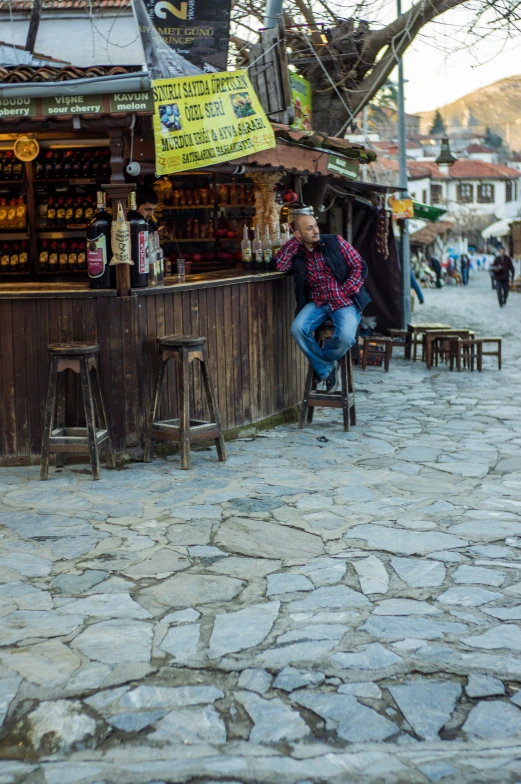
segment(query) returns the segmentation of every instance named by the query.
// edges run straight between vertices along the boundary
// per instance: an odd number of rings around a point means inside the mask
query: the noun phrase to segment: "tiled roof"
[[[461,179],[466,178],[472,179],[474,178],[481,179],[502,179],[514,177],[519,178],[520,172],[510,167],[500,164],[489,163],[477,160],[459,159],[449,168],[449,177]],[[434,176],[439,176],[439,173]]]
[[[510,167],[500,164],[489,163],[477,160],[459,159],[450,167],[448,174],[439,170],[438,166],[435,161],[424,161],[420,159],[415,161],[408,161],[408,168],[410,176],[430,176],[434,179],[502,179],[514,177],[520,177],[520,172]]]
[[[439,236],[451,230],[455,224],[449,221],[439,221],[436,223],[430,223],[418,231],[411,234],[411,242],[424,245],[431,244]]]
[[[125,8],[131,8],[131,0],[93,0],[92,4],[86,2],[86,0],[43,0],[43,10],[84,10],[88,8],[92,8],[92,10],[114,8],[120,9]],[[9,6],[11,6],[13,13],[28,12],[32,10],[33,4],[32,0],[11,0],[10,4],[8,0],[0,0],[0,12],[9,12]]]
[[[316,132],[303,131],[295,130],[290,126],[278,123],[272,122],[272,126],[276,136],[283,139],[313,148],[326,148],[339,153],[347,157],[355,158],[355,159],[372,161],[376,159],[376,154],[372,151],[359,144],[353,143],[346,139],[329,136]]]
[[[465,149],[469,154],[478,153],[496,153],[493,149],[484,145],[475,143],[470,145]]]
[[[46,66],[36,67],[22,65],[11,67],[0,67],[0,83],[24,83],[61,82],[89,78],[118,75],[142,71],[141,66],[99,66],[84,68],[79,68],[71,65],[63,67]]]

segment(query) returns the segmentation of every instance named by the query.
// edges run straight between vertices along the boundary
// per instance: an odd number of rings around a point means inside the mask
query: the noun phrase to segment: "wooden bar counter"
[[[305,360],[289,335],[295,307],[292,277],[278,272],[255,274],[232,271],[187,276],[183,284],[169,277],[162,286],[133,290],[131,296],[119,297],[113,290],[91,290],[82,283],[3,283],[0,287],[0,465],[33,463],[39,460],[49,365],[48,343],[71,341],[99,342],[102,385],[116,453],[139,458],[156,374],[157,336],[175,333],[207,336],[209,360],[223,426],[231,437],[242,427],[269,420],[280,421],[301,401],[305,371]],[[164,418],[176,416],[174,367],[170,368],[161,412]],[[196,372],[193,381],[192,415],[199,419],[208,417],[202,393],[200,374]],[[66,406],[69,424],[82,424],[80,388],[72,389]]]

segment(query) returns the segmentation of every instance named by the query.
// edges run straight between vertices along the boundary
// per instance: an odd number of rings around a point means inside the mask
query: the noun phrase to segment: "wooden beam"
[[[33,0],[33,4],[30,22],[26,42],[25,49],[32,53],[34,50],[41,17],[42,5],[42,0]]]

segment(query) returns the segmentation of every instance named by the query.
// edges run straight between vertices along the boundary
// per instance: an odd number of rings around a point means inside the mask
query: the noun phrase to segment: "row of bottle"
[[[275,269],[274,257],[280,249],[290,237],[289,228],[287,224],[282,224],[282,231],[280,223],[277,222],[276,231],[271,233],[269,228],[266,224],[264,238],[261,238],[258,225],[255,230],[255,237],[253,243],[249,238],[249,232],[246,226],[243,229],[243,238],[241,244],[241,253],[244,269],[271,270]]]
[[[0,273],[13,273],[17,274],[27,272],[28,270],[28,244],[25,240],[21,242],[5,242],[0,244]]]
[[[136,210],[136,192],[129,193],[127,208],[127,220],[130,226],[131,256],[133,263],[130,267],[131,288],[157,285],[164,277],[164,263],[157,230],[153,220],[148,221]],[[111,255],[111,229],[112,221],[106,209],[106,194],[100,190],[97,194],[97,210],[87,228],[87,267],[91,288],[115,288],[115,267],[110,265]]]
[[[56,227],[74,225],[81,225],[91,221],[95,211],[95,200],[93,196],[68,196],[50,197],[47,203],[45,214],[45,225],[48,227]],[[40,207],[39,212],[41,221],[42,215],[42,211]]]
[[[15,157],[13,150],[0,151],[0,181],[14,181],[23,179],[23,162]]]
[[[27,221],[27,207],[24,200],[24,197],[21,195],[16,198],[7,199],[2,197],[0,200],[0,230],[17,229],[25,229]]]
[[[83,270],[87,269],[86,258],[86,240],[82,238],[77,239],[54,241],[46,240],[42,240],[38,260],[38,271],[61,272]]]
[[[184,182],[178,185],[169,178],[162,178],[154,183],[154,187],[158,196],[160,203],[175,207],[198,206],[213,206],[215,200],[213,186],[207,187],[196,187],[188,188]],[[233,178],[231,184],[221,183],[217,189],[217,199],[220,206],[230,206],[254,204],[255,199],[253,184],[238,183]]]
[[[166,221],[162,236],[163,240],[194,239],[192,240],[203,239],[213,240],[215,236],[214,226],[212,222],[202,222],[197,219],[190,218],[186,220],[176,221]]]
[[[111,173],[110,159],[111,155],[109,147],[102,148],[91,148],[47,150],[41,152],[36,161],[35,172],[37,180],[74,179],[105,179],[108,183]]]

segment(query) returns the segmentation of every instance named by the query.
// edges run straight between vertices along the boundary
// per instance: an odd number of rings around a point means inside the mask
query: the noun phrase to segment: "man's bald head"
[[[293,236],[297,239],[306,247],[310,249],[314,247],[319,242],[320,236],[319,230],[316,219],[313,215],[297,214],[292,221],[293,227]]]

